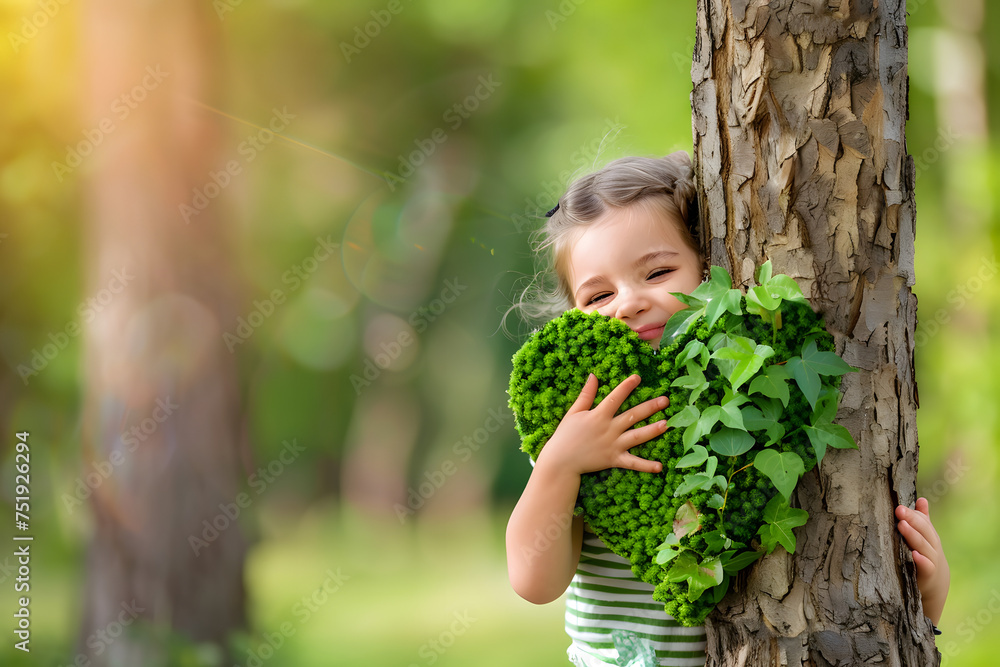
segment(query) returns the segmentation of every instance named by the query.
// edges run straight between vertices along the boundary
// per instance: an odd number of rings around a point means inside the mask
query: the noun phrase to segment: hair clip
[[[554,207],[545,214],[545,217],[551,217],[557,212],[559,208],[559,204],[557,203]]]

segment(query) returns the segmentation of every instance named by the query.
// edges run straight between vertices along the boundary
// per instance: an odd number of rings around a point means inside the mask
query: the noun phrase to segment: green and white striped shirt
[[[655,650],[659,665],[674,667],[704,667],[706,660],[706,635],[703,627],[684,627],[664,612],[662,603],[652,600],[653,586],[637,579],[631,569],[628,561],[611,552],[599,538],[585,527],[580,558],[576,573],[567,591],[566,630],[573,642],[567,651],[571,661],[579,667],[594,667],[617,664],[618,653],[612,638],[612,631],[625,630],[650,641]]]

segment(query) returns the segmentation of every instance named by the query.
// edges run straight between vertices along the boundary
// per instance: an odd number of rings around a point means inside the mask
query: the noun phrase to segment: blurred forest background
[[[148,98],[163,97],[222,128],[212,159],[171,214],[178,229],[218,224],[231,243],[217,262],[228,267],[231,315],[219,323],[238,378],[241,509],[228,528],[245,536],[246,629],[229,638],[239,665],[559,665],[566,661],[561,602],[538,608],[516,597],[507,583],[503,538],[507,517],[530,472],[505,401],[510,359],[531,326],[504,315],[535,270],[528,236],[571,179],[620,156],[691,150],[690,75],[695,1],[361,0],[334,3],[315,0],[206,0],[191,20],[209,27],[214,81],[211,99],[184,98],[179,78],[147,79]],[[71,154],[92,137],[114,138],[94,120],[112,116],[119,141],[152,105],[113,106],[122,91],[110,91],[96,116],[84,101],[95,82],[80,47],[114,22],[86,20],[88,0],[2,0],[0,15],[0,482],[5,537],[14,533],[14,433],[29,430],[32,447],[32,653],[14,650],[14,541],[0,549],[2,664],[70,665],[89,638],[82,635],[95,490],[112,488],[128,473],[130,449],[114,464],[84,447],[86,394],[85,342],[130,282],[96,284],[89,269],[103,237],[88,229],[89,176],[103,161],[101,141],[78,160]],[[1000,286],[995,251],[1000,225],[996,188],[1000,174],[1000,42],[1000,5],[984,0],[918,0],[910,4],[910,110],[907,147],[917,163],[917,365],[921,459],[917,492],[927,496],[952,568],[952,589],[940,626],[945,665],[994,665],[1000,606],[998,448]],[[217,649],[173,636],[168,665],[221,665]],[[183,492],[158,498],[167,513],[183,503]],[[183,417],[183,404],[137,439]],[[124,632],[163,631],[135,621]]]

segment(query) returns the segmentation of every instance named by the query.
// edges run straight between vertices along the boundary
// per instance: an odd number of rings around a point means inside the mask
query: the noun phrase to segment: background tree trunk
[[[810,513],[809,523],[797,531],[798,549],[793,557],[779,549],[755,567],[745,582],[732,590],[708,621],[709,665],[938,665],[930,621],[923,616],[912,560],[895,527],[894,506],[914,503],[918,448],[915,416],[917,396],[912,362],[915,326],[913,161],[907,156],[904,131],[907,114],[907,37],[904,0],[699,0],[692,97],[696,171],[701,199],[702,235],[712,262],[729,268],[737,283],[750,284],[756,266],[770,258],[776,271],[793,275],[825,319],[843,358],[861,371],[845,376],[839,421],[855,436],[861,450],[829,451],[821,468],[803,477],[793,501]]]
[[[240,406],[235,359],[223,344],[222,333],[235,318],[226,224],[219,199],[185,225],[178,204],[191,202],[193,187],[203,188],[211,171],[224,167],[226,156],[219,151],[219,121],[191,100],[209,103],[219,88],[213,46],[219,43],[218,21],[209,4],[192,0],[144,3],[92,0],[84,10],[82,45],[85,62],[84,92],[90,112],[83,127],[95,129],[104,118],[113,123],[87,164],[87,295],[110,294],[110,300],[86,330],[84,432],[86,474],[102,466],[110,473],[91,496],[96,529],[88,554],[87,579],[79,649],[96,665],[167,665],[169,631],[192,641],[222,644],[229,633],[245,624],[243,574],[245,543],[236,520],[216,521],[222,504],[233,503],[240,488],[239,461]],[[190,537],[206,538],[205,520],[216,526],[217,536],[200,549],[192,548]],[[156,631],[138,636],[132,632],[148,621]]]

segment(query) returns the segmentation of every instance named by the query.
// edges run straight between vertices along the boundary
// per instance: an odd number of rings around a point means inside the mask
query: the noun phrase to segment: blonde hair
[[[558,202],[558,206],[541,228],[532,233],[531,243],[537,260],[541,258],[545,265],[535,276],[518,301],[505,314],[517,309],[524,320],[534,325],[543,323],[574,307],[567,275],[568,252],[576,231],[603,217],[609,210],[639,203],[658,204],[669,213],[668,219],[677,221],[683,239],[700,257],[704,255],[698,243],[698,205],[690,158],[686,152],[679,151],[661,158],[625,157],[612,161],[599,171],[582,177],[573,182]]]

